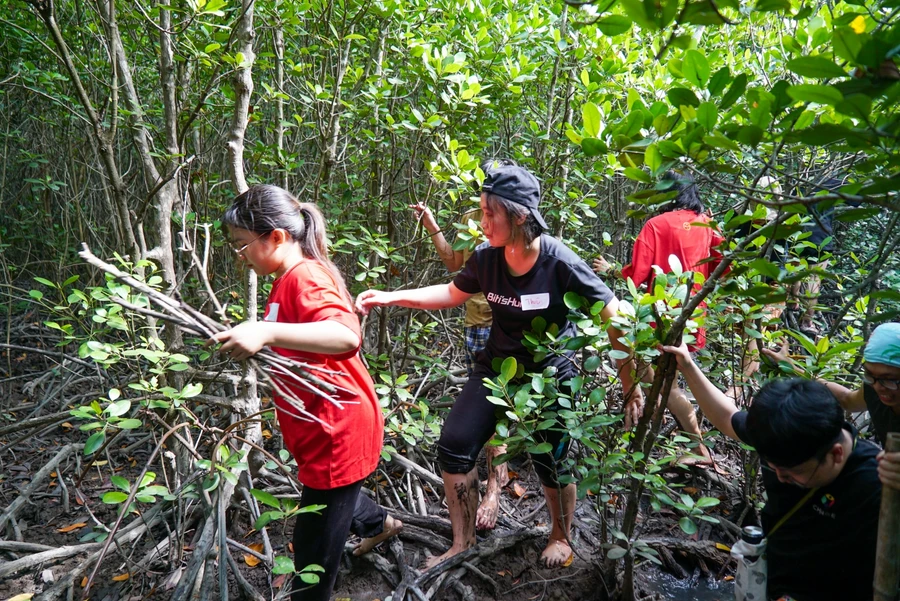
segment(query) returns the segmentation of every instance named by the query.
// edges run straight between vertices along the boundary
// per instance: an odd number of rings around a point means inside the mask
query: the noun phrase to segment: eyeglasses
[[[258,236],[249,242],[238,248],[230,244],[231,249],[233,250],[235,254],[239,255],[243,253],[247,248],[262,237],[266,235],[266,232]]]
[[[864,383],[873,387],[876,384],[880,384],[883,388],[896,391],[896,390],[900,389],[900,380],[896,379],[876,378],[864,373],[861,378]]]

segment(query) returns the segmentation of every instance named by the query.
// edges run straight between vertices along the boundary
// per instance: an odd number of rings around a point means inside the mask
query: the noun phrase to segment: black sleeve
[[[482,253],[477,249],[472,253],[460,272],[454,277],[453,282],[459,290],[468,294],[475,294],[483,291],[478,278],[478,264],[479,258],[483,258]]]
[[[614,294],[609,288],[584,261],[580,259],[576,262],[568,264],[569,273],[568,280],[566,284],[566,290],[575,292],[587,299],[592,306],[598,301],[602,301],[605,305],[615,298]]]
[[[743,442],[751,446],[754,446],[747,428],[747,411],[740,411],[733,414],[731,420],[731,424],[734,431],[738,438]]]

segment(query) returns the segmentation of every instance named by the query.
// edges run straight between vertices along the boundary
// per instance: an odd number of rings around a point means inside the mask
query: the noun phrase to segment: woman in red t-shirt
[[[307,586],[295,578],[291,601],[329,600],[347,536],[351,530],[364,539],[354,553],[360,554],[400,531],[402,524],[360,491],[363,482],[377,467],[383,438],[383,418],[372,381],[360,357],[360,325],[340,273],[328,257],[324,220],[316,205],[301,202],[277,186],[257,185],[237,197],[224,217],[235,253],[260,275],[276,275],[262,321],[245,322],[213,338],[222,344],[220,350],[236,360],[245,360],[266,346],[286,357],[322,367],[317,377],[336,386],[336,404],[283,379],[278,382],[303,401],[305,409],[320,421],[304,420],[283,397],[273,394],[285,444],[298,463],[298,478],[304,486],[299,506],[325,505],[320,512],[298,514],[293,537],[296,570],[316,563],[325,569],[317,585]]]
[[[622,278],[631,278],[636,287],[646,286],[647,290],[652,290],[655,265],[665,272],[671,272],[669,257],[676,256],[684,270],[698,272],[707,278],[717,265],[720,255],[717,248],[724,240],[716,228],[708,225],[710,221],[693,179],[690,175],[669,171],[662,178],[673,182],[671,190],[677,192],[677,196],[663,208],[662,212],[648,220],[642,228],[634,244],[631,263],[622,268]],[[703,437],[692,405],[680,388],[672,386],[667,406],[685,431],[701,441]],[[687,347],[693,352],[704,348],[707,334],[702,326],[693,331],[695,342]],[[607,261],[601,257],[594,260],[594,269],[599,273],[607,273],[611,267]],[[654,373],[648,365],[643,373],[643,381],[652,381]],[[710,458],[705,446],[701,443],[697,448],[707,463]],[[700,284],[695,284],[694,288],[699,290]]]

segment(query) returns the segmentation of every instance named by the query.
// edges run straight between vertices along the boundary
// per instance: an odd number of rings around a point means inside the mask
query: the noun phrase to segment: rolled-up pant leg
[[[476,365],[474,372],[462,389],[444,423],[438,445],[438,456],[441,467],[444,472],[455,474],[465,474],[475,468],[479,451],[495,432],[497,420],[496,411],[498,407],[486,399],[492,392],[482,384],[482,379],[497,377],[494,372],[480,365]]]
[[[362,480],[346,486],[328,490],[322,490],[304,487],[299,506],[322,505],[326,506],[319,512],[302,513],[298,515],[293,535],[294,558],[295,568],[299,571],[312,563],[324,568],[324,573],[314,572],[321,578],[316,585],[305,584],[299,577],[294,579],[291,601],[329,601],[337,576],[346,540],[350,530],[362,537],[370,537],[382,533],[386,511],[361,492]]]

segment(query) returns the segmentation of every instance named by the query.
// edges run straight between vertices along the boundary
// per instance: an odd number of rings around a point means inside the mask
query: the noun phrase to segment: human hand
[[[789,346],[786,342],[780,349],[776,350],[765,348],[761,350],[761,353],[767,357],[777,365],[781,362],[794,363],[788,355],[789,351]]]
[[[900,452],[891,452],[881,451],[877,457],[878,465],[878,472],[882,485],[898,490],[900,490]]]
[[[636,426],[643,414],[645,402],[644,402],[643,393],[636,393],[632,398],[626,402],[624,409],[625,417],[625,426],[626,430],[630,430],[635,426]]]
[[[416,219],[421,222],[424,228],[432,234],[437,233],[440,229],[430,208],[422,202],[407,206],[416,212]]]
[[[390,292],[369,289],[363,292],[356,299],[355,304],[357,311],[364,315],[368,315],[371,308],[385,306],[390,304]]]
[[[694,363],[691,357],[686,343],[682,342],[679,346],[671,346],[661,345],[659,349],[670,354],[674,355],[678,364],[679,368],[683,368]]]
[[[242,361],[254,355],[270,342],[270,337],[267,322],[244,322],[229,330],[215,334],[207,341],[206,347],[220,342],[219,352],[230,356],[233,360]]]
[[[598,275],[602,275],[607,273],[612,270],[612,266],[603,256],[599,256],[593,260],[593,269]]]

